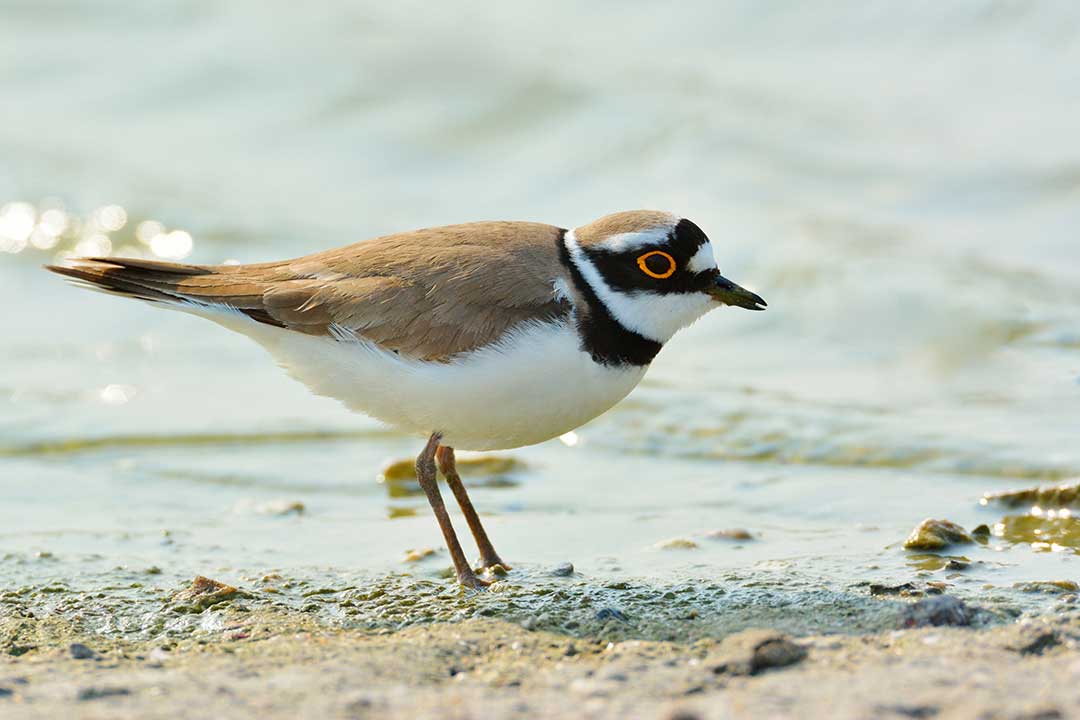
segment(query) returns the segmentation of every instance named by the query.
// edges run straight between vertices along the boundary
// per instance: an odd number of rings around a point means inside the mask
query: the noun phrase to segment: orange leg
[[[416,472],[419,483],[427,497],[442,531],[447,547],[453,561],[459,583],[467,587],[478,589],[486,587],[490,582],[477,577],[467,561],[452,525],[438,487],[436,476],[435,458],[441,437],[440,433],[434,433],[429,439],[423,451],[416,458]]]
[[[448,446],[439,446],[435,455],[436,461],[455,497],[468,524],[479,549],[483,566],[489,568],[499,565],[506,570],[511,570],[510,566],[501,559],[489,539],[477,513],[469,497],[456,468],[456,462],[453,448]]]

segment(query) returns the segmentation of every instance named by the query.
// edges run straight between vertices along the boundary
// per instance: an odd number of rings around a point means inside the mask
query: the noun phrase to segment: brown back
[[[118,293],[155,301],[183,300],[232,306],[258,321],[309,334],[343,338],[354,335],[411,358],[440,361],[494,342],[520,323],[558,319],[570,312],[569,304],[555,299],[553,282],[565,276],[556,247],[561,230],[549,225],[520,222],[479,222],[390,235],[287,261],[237,266],[198,266],[119,258],[90,258],[73,267],[50,267],[55,271]]]

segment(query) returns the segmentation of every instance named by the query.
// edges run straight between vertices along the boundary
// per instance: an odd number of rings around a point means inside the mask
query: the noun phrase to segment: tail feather
[[[260,322],[281,326],[280,322],[271,317],[264,308],[263,295],[266,289],[265,284],[239,279],[231,271],[232,267],[190,265],[132,258],[106,257],[90,257],[74,260],[75,264],[67,266],[45,265],[46,269],[63,276],[74,284],[107,293],[157,303],[218,306],[238,311]]]
[[[46,265],[45,269],[63,276],[75,285],[112,294],[155,302],[177,302],[183,299],[180,295],[168,292],[161,282],[153,284],[139,281],[136,275],[125,272],[126,259],[115,258],[88,258],[77,260],[78,264],[64,266]],[[167,277],[168,273],[156,270]]]

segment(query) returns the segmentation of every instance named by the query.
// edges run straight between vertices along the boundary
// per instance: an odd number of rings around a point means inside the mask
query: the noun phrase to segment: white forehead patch
[[[573,231],[568,231],[564,237],[564,243],[571,260],[596,295],[617,322],[625,328],[662,344],[667,342],[679,330],[689,325],[716,306],[711,297],[700,292],[663,294],[646,292],[627,293],[613,290],[605,281],[598,270],[585,254],[575,237]]]
[[[718,268],[710,241],[707,241],[702,244],[694,255],[690,259],[687,264],[687,269],[691,272],[695,273]]]

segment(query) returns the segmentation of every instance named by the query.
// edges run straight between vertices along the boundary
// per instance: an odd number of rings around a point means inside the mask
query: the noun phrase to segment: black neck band
[[[565,242],[566,231],[562,230],[557,240],[560,261],[569,271],[576,290],[584,300],[586,307],[577,309],[576,320],[583,349],[598,363],[610,366],[648,366],[662,348],[661,344],[626,328],[616,320],[588,283],[572,259]]]

